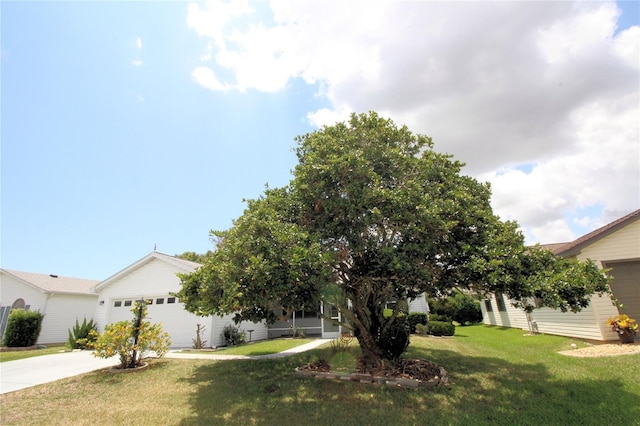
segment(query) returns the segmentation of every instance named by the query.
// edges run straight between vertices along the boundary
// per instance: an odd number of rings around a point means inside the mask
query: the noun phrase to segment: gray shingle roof
[[[91,294],[96,294],[93,289],[100,281],[68,277],[42,274],[3,269],[3,272],[30,284],[45,292],[62,293]]]

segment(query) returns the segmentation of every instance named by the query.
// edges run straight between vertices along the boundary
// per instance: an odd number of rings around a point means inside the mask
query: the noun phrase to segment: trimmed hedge
[[[412,333],[416,333],[416,326],[419,324],[427,324],[428,322],[428,318],[426,313],[413,312],[408,315],[408,319],[410,327],[410,332]]]
[[[455,332],[455,326],[451,322],[431,321],[428,325],[429,330],[429,334],[436,336],[453,336]]]
[[[416,327],[416,334],[420,334],[423,335],[428,334],[428,329],[429,331],[428,325],[424,324],[417,324]]]
[[[36,311],[27,311],[23,309],[13,309],[9,316],[4,338],[4,345],[8,347],[27,347],[35,345],[40,333],[44,315]]]

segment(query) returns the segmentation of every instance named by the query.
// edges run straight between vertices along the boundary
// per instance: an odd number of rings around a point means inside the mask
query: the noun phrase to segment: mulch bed
[[[317,377],[322,377],[356,381],[363,383],[381,383],[406,387],[436,386],[448,383],[447,371],[433,362],[419,359],[403,359],[396,363],[382,368],[380,367],[374,369],[364,365],[360,359],[355,372],[349,375],[342,373],[333,373],[329,364],[324,358],[317,361],[309,363],[297,369],[300,374]]]

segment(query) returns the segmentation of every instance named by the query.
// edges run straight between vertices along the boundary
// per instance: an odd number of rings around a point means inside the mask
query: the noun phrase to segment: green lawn
[[[265,425],[297,424],[304,425],[408,425],[416,424],[491,425],[639,425],[640,419],[640,354],[603,358],[577,358],[560,355],[557,351],[569,349],[573,340],[554,336],[525,337],[521,330],[474,326],[457,328],[454,338],[433,338],[413,336],[408,356],[433,360],[447,369],[452,379],[450,386],[433,389],[402,389],[298,377],[293,372],[294,368],[320,357],[332,358],[328,347],[281,359],[220,361],[167,359],[154,361],[150,369],[139,373],[115,375],[100,371],[0,396],[0,424],[65,424],[210,425],[214,424]],[[356,353],[338,356],[344,368],[345,359],[355,359]]]
[[[243,344],[222,349],[212,350],[186,350],[181,352],[194,353],[217,354],[226,355],[239,355],[252,356],[274,354],[308,343],[315,339],[304,339],[282,338],[275,339]]]
[[[0,363],[10,361],[27,358],[57,353],[63,352],[70,351],[70,349],[63,345],[58,345],[54,346],[50,346],[42,349],[25,350],[15,351],[0,351]]]

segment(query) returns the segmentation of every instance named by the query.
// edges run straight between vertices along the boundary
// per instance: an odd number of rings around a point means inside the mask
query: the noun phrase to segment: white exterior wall
[[[153,299],[153,304],[147,305],[148,311],[148,319],[153,323],[161,323],[164,331],[170,334],[172,342],[171,347],[191,347],[196,336],[197,324],[201,324],[205,329],[203,338],[209,346],[218,346],[222,344],[221,334],[225,325],[233,323],[233,315],[228,315],[222,318],[218,317],[200,317],[186,311],[183,304],[177,298],[175,303],[167,304],[171,292],[177,292],[181,289],[180,280],[176,274],[190,272],[156,258],[152,259],[138,268],[108,284],[103,288],[99,288],[99,303],[96,312],[96,319],[99,330],[103,331],[106,324],[133,319],[131,309],[136,299]],[[242,330],[253,329],[252,340],[266,339],[267,333],[265,324],[243,323],[238,327]],[[131,300],[131,306],[125,307],[123,302]],[[121,307],[114,306],[116,301],[121,301]],[[157,304],[157,299],[163,299],[163,304]]]
[[[148,319],[153,323],[161,323],[164,331],[170,334],[172,342],[171,347],[191,347],[196,336],[196,328],[198,323],[202,324],[208,331],[212,330],[212,318],[199,317],[186,311],[182,303],[167,304],[167,299],[170,293],[179,291],[181,287],[179,279],[176,274],[188,272],[173,265],[155,258],[151,260],[106,286],[98,289],[100,302],[96,311],[96,319],[99,331],[103,331],[106,324],[133,319],[132,308],[135,300],[146,299],[153,299],[154,303],[148,306]],[[157,298],[164,298],[164,303],[160,305],[155,304]],[[132,300],[131,306],[123,306],[126,300]],[[120,307],[114,306],[116,301],[122,302]]]
[[[495,296],[493,295],[488,299],[490,302],[492,307],[492,311],[487,311],[484,300],[480,301],[484,324],[501,326],[505,327],[520,328],[527,331],[529,328],[528,322],[524,311],[513,306],[508,298],[504,295],[505,311],[500,311]]]
[[[97,295],[81,295],[59,294],[54,294],[49,296],[46,304],[45,316],[43,320],[42,329],[37,344],[65,343],[68,339],[68,331],[74,327],[77,318],[80,325],[85,317],[88,321],[92,319],[94,315],[97,302]]]
[[[213,327],[212,327],[208,345],[214,347],[224,345],[224,341],[222,334],[225,326],[230,325],[236,325],[233,321],[233,315],[226,315],[222,318],[218,316],[213,317]],[[245,332],[246,336],[246,341],[249,341],[249,335],[248,330],[254,330],[251,334],[251,341],[264,340],[268,338],[267,333],[267,327],[265,322],[255,323],[247,321],[244,321],[237,325],[240,331]]]
[[[567,312],[563,313],[559,310],[547,308],[536,309],[531,315],[532,319],[537,321],[538,331],[542,333],[561,335],[585,339],[596,340],[609,340],[607,334],[603,335],[603,331],[607,331],[606,322],[607,318],[617,313],[612,304],[610,298],[605,297],[593,296],[589,306],[578,313]],[[610,337],[617,340],[617,336],[612,332]],[[612,309],[616,312],[612,314],[608,307]]]
[[[12,306],[17,299],[21,298],[25,301],[25,305],[30,305],[30,310],[36,311],[45,312],[47,297],[43,292],[12,277],[4,273],[0,273],[0,306]]]
[[[31,311],[38,311],[45,315],[43,320],[42,327],[37,344],[65,343],[68,338],[68,330],[74,326],[76,317],[81,321],[86,317],[89,321],[94,315],[97,302],[97,295],[78,295],[55,293],[46,293],[8,275],[2,272],[0,283],[0,305],[10,307],[17,299],[22,298]]]
[[[608,296],[593,296],[589,306],[578,313],[564,312],[548,308],[535,309],[531,315],[532,320],[536,322],[539,332],[595,340],[618,340],[618,336],[606,326],[607,319],[618,314],[618,310]],[[576,257],[582,261],[589,259],[593,260],[601,269],[606,262],[636,259],[640,259],[640,220],[636,220],[622,228],[582,248],[580,253]],[[499,312],[494,297],[492,297],[493,312],[487,312],[483,303],[481,303],[484,324],[521,328],[528,331],[528,325],[525,312],[507,304],[507,312]]]
[[[590,259],[603,262],[615,260],[619,260],[640,259],[640,219],[606,236],[583,248],[577,257],[581,260]]]
[[[637,220],[597,241],[583,248],[577,256],[578,259],[583,260],[592,259],[602,268],[604,263],[613,261],[622,260],[640,259],[640,220]],[[609,297],[599,298],[595,296],[591,303],[594,308],[594,314],[593,319],[597,325],[599,339],[604,340],[618,340],[618,336],[606,326],[607,319],[618,314],[618,309],[613,304]]]
[[[428,306],[426,298],[424,293],[423,293],[415,299],[409,301],[409,305],[408,308],[409,312],[426,313],[428,312]]]

